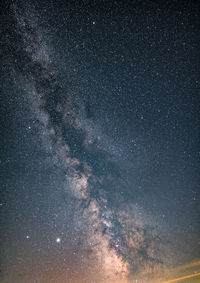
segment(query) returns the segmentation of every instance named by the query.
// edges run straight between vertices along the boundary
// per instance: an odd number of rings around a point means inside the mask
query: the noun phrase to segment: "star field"
[[[200,159],[199,138],[199,99],[200,81],[198,69],[199,63],[199,8],[196,1],[54,1],[26,1],[14,0],[1,6],[2,30],[1,34],[0,101],[1,124],[0,155],[0,222],[1,228],[0,281],[11,283],[97,283],[162,282],[157,278],[169,279],[173,270],[180,277],[178,266],[196,268],[200,252],[199,227],[199,163]]]

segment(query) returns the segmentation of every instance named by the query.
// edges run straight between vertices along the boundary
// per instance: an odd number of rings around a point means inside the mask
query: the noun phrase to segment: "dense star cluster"
[[[0,281],[11,283],[101,283],[157,282],[172,267],[198,260],[200,248],[198,215],[199,211],[199,124],[198,107],[199,101],[198,45],[199,11],[195,1],[167,1],[162,3],[150,1],[61,1],[16,1],[2,4],[1,64],[1,144],[0,169],[2,173],[1,182],[1,252],[0,259],[1,266]]]

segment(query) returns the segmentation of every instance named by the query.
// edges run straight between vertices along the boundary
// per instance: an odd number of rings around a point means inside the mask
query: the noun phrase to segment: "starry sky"
[[[199,28],[200,12],[198,1],[138,1],[89,0],[75,1],[28,1],[14,0],[1,2],[0,69],[0,227],[0,283],[139,283],[160,282],[157,278],[178,266],[185,266],[200,259],[200,240],[199,203],[200,195],[199,180],[200,150],[199,146],[200,128],[199,106],[200,98],[199,47],[200,37]]]

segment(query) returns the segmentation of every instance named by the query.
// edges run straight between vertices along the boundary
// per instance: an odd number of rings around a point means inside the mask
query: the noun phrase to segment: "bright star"
[[[60,243],[61,241],[60,237],[59,239],[58,237],[56,240],[57,243]]]

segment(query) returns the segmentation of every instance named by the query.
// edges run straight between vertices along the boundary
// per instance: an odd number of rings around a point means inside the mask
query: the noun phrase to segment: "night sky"
[[[200,11],[198,1],[138,1],[89,0],[75,1],[13,1],[1,1],[0,30],[0,53],[1,57],[0,74],[0,274],[0,283],[144,283],[155,282],[174,268],[200,261],[200,192],[199,183],[200,147],[200,118],[199,114],[200,92],[199,50],[200,36]]]

